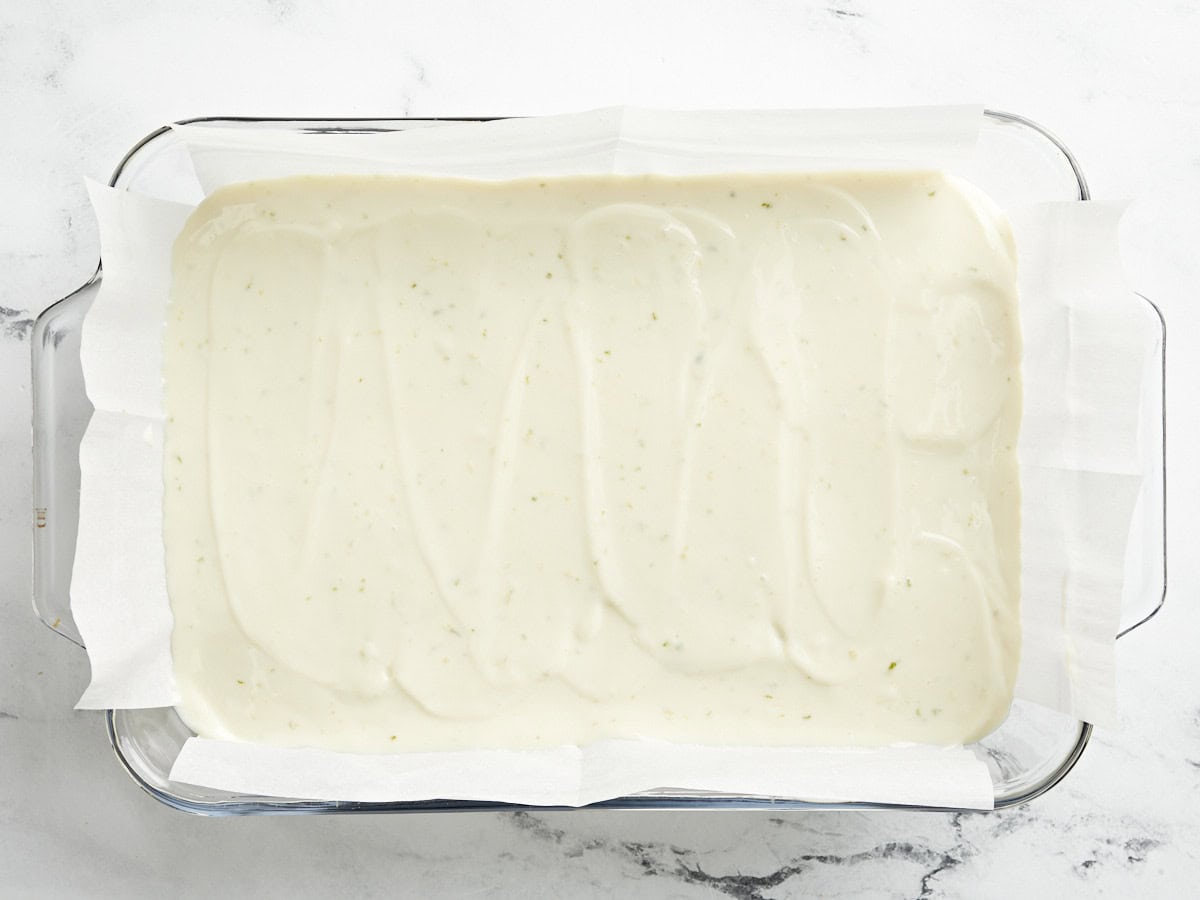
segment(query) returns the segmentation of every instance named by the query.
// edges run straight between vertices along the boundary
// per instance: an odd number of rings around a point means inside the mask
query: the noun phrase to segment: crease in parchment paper
[[[1147,348],[1116,258],[1119,210],[1092,203],[1043,203],[1007,210],[1018,243],[1025,408],[1018,451],[1022,481],[1022,653],[1015,695],[1091,722],[1113,718],[1114,639],[1133,512],[1143,479],[1137,432]],[[178,126],[205,194],[227,183],[298,174],[383,173],[502,178],[611,172],[677,174],[798,169],[943,167],[971,156],[982,112],[976,107],[899,110],[701,113],[625,109],[487,124],[438,123],[399,133],[310,136],[296,132],[234,129],[213,125]],[[104,272],[101,291],[84,324],[82,358],[89,395],[97,410],[81,447],[82,490],[79,539],[72,585],[72,610],[87,644],[93,675],[80,708],[168,707],[176,702],[170,659],[171,618],[162,556],[161,335],[170,282],[170,248],[192,206],[94,186],[90,189],[101,226]],[[547,805],[575,805],[658,786],[831,801],[867,801],[988,809],[994,792],[985,765],[968,749],[915,746],[869,749],[693,747],[626,740],[555,750],[370,756],[278,748],[194,738],[187,742],[171,774],[176,780],[253,794],[347,800],[488,799]]]

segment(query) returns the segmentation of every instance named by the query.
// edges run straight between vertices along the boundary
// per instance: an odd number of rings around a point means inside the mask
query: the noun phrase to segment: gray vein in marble
[[[591,851],[600,851],[634,864],[643,877],[661,876],[689,885],[704,886],[739,900],[765,900],[769,891],[808,873],[818,866],[851,866],[873,861],[899,861],[914,864],[921,873],[914,896],[922,899],[937,896],[937,881],[941,875],[959,866],[979,851],[962,837],[965,813],[954,813],[946,817],[954,833],[949,848],[942,850],[924,843],[908,841],[886,841],[862,851],[846,853],[821,852],[795,854],[774,869],[761,874],[751,874],[740,871],[721,873],[701,863],[696,852],[669,843],[629,841],[571,840],[565,830],[553,827],[532,812],[515,812],[508,819],[516,828],[534,838],[561,848],[565,858],[578,858]],[[798,823],[773,817],[769,823],[812,833],[809,821]]]
[[[52,53],[47,61],[48,67],[43,77],[42,82],[45,87],[51,91],[63,88],[63,76],[66,69],[75,59],[75,49],[73,44],[66,34],[60,32],[55,42],[56,53]]]
[[[289,20],[295,12],[296,8],[295,3],[291,0],[268,0],[268,4],[274,12],[278,22],[283,23]]]
[[[756,900],[763,897],[762,891],[779,886],[795,876],[804,874],[815,864],[846,866],[874,860],[900,860],[915,863],[928,871],[921,877],[919,898],[933,897],[933,880],[942,873],[961,864],[964,858],[955,852],[956,848],[948,852],[942,852],[907,842],[888,842],[863,852],[844,855],[834,854],[800,854],[793,862],[765,875],[756,876],[739,873],[724,875],[714,875],[704,871],[698,862],[694,868],[681,862],[677,871],[687,883],[705,884],[739,900]]]
[[[22,342],[31,331],[35,321],[33,317],[29,316],[25,311],[13,309],[5,306],[0,306],[0,329],[6,337],[14,338]]]
[[[848,42],[858,54],[865,54],[869,51],[864,24],[867,20],[866,13],[856,8],[856,0],[835,0],[835,2],[823,8],[813,8],[809,13],[813,26]]]
[[[1105,863],[1117,863],[1118,865],[1131,866],[1145,862],[1149,852],[1163,845],[1162,841],[1143,837],[1122,840],[1118,838],[1106,838],[1093,849],[1090,855],[1074,866],[1074,873],[1087,880],[1093,876],[1093,868]]]

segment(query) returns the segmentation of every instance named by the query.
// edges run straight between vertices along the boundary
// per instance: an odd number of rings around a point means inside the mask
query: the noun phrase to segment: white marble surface
[[[1187,3],[1010,2],[989,10],[946,0],[896,4],[827,0],[823,3],[516,3],[418,2],[351,4],[217,0],[196,4],[0,0],[0,557],[0,894],[19,896],[209,895],[227,891],[268,896],[477,894],[779,897],[811,892],[821,896],[1185,896],[1200,865],[1200,681],[1195,662],[1200,580],[1191,524],[1200,509],[1195,463],[1200,414],[1188,392],[1200,382],[1200,253],[1200,63],[1200,7]],[[1164,305],[1171,328],[1172,567],[1170,599],[1160,618],[1119,644],[1121,716],[1118,726],[1098,732],[1077,770],[1051,794],[1017,811],[983,815],[876,813],[759,814],[579,813],[201,820],[163,808],[134,788],[107,749],[101,715],[71,711],[88,675],[84,654],[37,623],[30,609],[29,328],[33,315],[88,277],[98,244],[81,177],[104,178],[131,143],[164,121],[201,114],[319,115],[530,114],[623,103],[683,106],[810,106],[977,102],[1026,114],[1058,131],[1080,158],[1097,198],[1132,198],[1124,257],[1134,285]]]

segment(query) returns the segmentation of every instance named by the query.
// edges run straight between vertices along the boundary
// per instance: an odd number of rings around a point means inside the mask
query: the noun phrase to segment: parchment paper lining
[[[1091,203],[1044,203],[1008,209],[1019,251],[1025,405],[1019,449],[1022,481],[1022,655],[1016,695],[1096,723],[1113,717],[1114,648],[1132,515],[1143,479],[1137,430],[1147,350],[1117,259],[1118,210]],[[858,168],[939,168],[970,158],[982,114],[977,107],[898,110],[697,113],[626,109],[481,124],[444,123],[404,132],[313,136],[278,130],[185,126],[175,129],[188,146],[204,193],[228,183],[294,174],[403,173],[495,179],[609,172],[677,174]],[[88,646],[93,676],[80,708],[135,708],[175,704],[170,655],[171,620],[162,550],[162,328],[170,284],[170,247],[193,207],[90,185],[102,238],[104,276],[101,292],[85,322],[81,361],[95,413],[81,447],[80,529],[72,585],[72,611]],[[911,745],[877,749],[711,748],[628,741],[537,751],[362,756],[191,739],[171,771],[174,780],[262,795],[367,801],[451,798],[573,806],[658,786],[834,801],[866,801],[985,808],[993,803],[987,768],[969,750]]]

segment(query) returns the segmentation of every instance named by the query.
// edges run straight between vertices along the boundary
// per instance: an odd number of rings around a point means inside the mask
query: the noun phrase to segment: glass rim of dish
[[[358,812],[419,812],[524,809],[553,809],[483,801],[355,802],[236,796],[213,801],[190,799],[139,769],[127,751],[130,742],[121,729],[123,710],[106,710],[106,727],[111,745],[122,767],[143,790],[164,804],[189,813],[209,815]],[[156,129],[135,143],[119,161],[108,182],[111,187],[122,187],[132,166],[146,150],[171,133],[173,125],[203,124],[236,127],[284,127],[310,134],[369,134],[439,123],[487,122],[508,116],[302,118],[289,117],[203,116],[184,119]],[[696,792],[650,792],[591,804],[587,809],[914,809],[934,811],[954,811],[944,807],[863,802],[829,803],[766,797],[747,797]],[[1162,590],[1147,610],[1117,633],[1118,640],[1150,620],[1162,609],[1167,590],[1166,515],[1166,377],[1166,323],[1160,308],[1144,295],[1135,294],[1158,321],[1161,342],[1155,362],[1161,364],[1162,434]],[[1017,791],[1002,794],[997,784],[996,810],[1020,805],[1041,796],[1062,781],[1080,759],[1094,730],[1091,723],[1078,721],[1075,739],[1060,760],[1031,784]],[[103,265],[99,262],[94,273],[83,285],[47,307],[37,318],[33,338],[35,410],[35,480],[38,452],[37,441],[39,353],[57,313],[71,299],[88,301],[102,279]],[[1064,143],[1046,128],[1021,115],[984,108],[983,118],[999,124],[1015,125],[1030,130],[1050,144],[1068,166],[1076,184],[1079,202],[1092,199],[1080,165]],[[83,648],[69,613],[69,605],[57,612],[39,593],[37,582],[40,545],[35,541],[34,612],[54,631]],[[35,529],[44,526],[44,510],[35,499]]]

